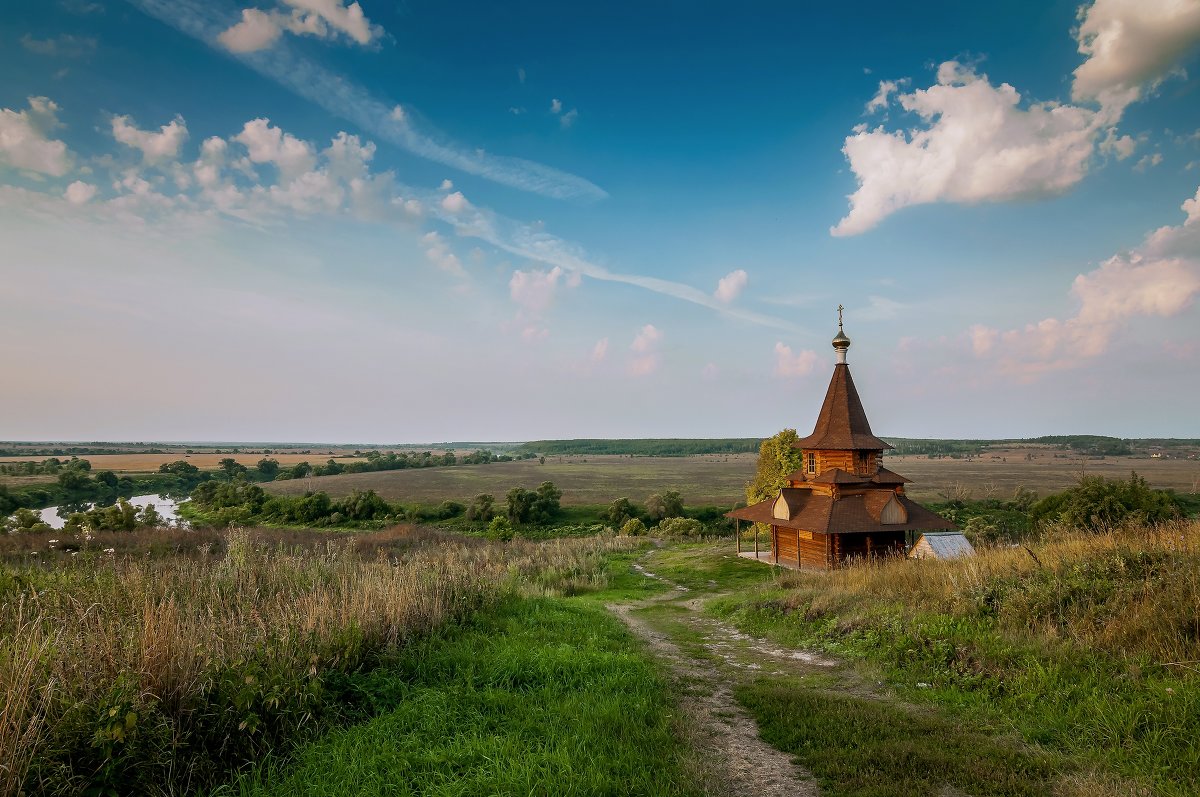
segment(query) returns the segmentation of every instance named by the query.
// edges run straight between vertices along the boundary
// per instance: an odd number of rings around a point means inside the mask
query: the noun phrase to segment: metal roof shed
[[[925,532],[918,540],[907,555],[911,558],[952,559],[973,556],[975,551],[971,544],[961,532]]]

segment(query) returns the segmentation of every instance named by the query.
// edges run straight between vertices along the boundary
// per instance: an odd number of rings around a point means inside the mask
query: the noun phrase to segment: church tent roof
[[[848,365],[839,362],[834,369],[834,373],[812,434],[794,444],[795,448],[837,450],[880,450],[893,448],[888,443],[873,435],[865,412],[849,371]]]

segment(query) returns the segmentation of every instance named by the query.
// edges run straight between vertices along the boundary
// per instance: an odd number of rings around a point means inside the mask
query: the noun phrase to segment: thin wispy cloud
[[[708,293],[687,284],[650,276],[614,272],[592,261],[580,247],[546,232],[540,226],[524,224],[486,209],[469,206],[469,213],[442,213],[440,218],[455,227],[459,235],[484,241],[508,253],[597,280],[628,284],[708,308],[728,317],[771,328],[790,331],[799,331],[796,325],[784,319],[727,305]]]
[[[200,2],[196,0],[127,0],[135,7],[147,14],[231,57],[330,113],[347,120],[375,136],[419,156],[504,185],[553,198],[596,200],[608,196],[604,190],[584,178],[526,159],[492,154],[463,147],[447,140],[427,122],[419,120],[409,107],[399,120],[393,113],[397,105],[374,96],[362,87],[300,54],[291,42],[282,39],[269,48],[250,52],[235,53],[222,46],[218,37],[240,19],[240,10],[223,2]]]

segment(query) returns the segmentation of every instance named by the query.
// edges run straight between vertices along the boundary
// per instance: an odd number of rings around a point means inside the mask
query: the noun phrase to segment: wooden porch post
[[[772,548],[774,559],[774,564],[778,565],[779,558],[778,533],[778,527],[774,525],[771,525]]]
[[[740,541],[740,519],[735,518],[735,530],[736,550],[739,556],[741,552]]]
[[[753,526],[754,530],[754,550],[756,562],[759,558],[759,538],[758,525],[756,522]]]
[[[797,569],[801,568],[800,535],[798,527],[795,531],[796,537],[796,561]]]

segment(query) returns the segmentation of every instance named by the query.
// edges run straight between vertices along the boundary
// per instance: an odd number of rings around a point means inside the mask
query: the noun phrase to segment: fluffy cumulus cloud
[[[1200,41],[1200,3],[1195,0],[1099,0],[1080,8],[1076,37],[1084,62],[1075,70],[1071,94],[1077,105],[1023,101],[1019,92],[1006,82],[995,85],[973,68],[951,60],[939,66],[935,86],[906,92],[906,80],[883,81],[865,109],[871,114],[895,108],[916,116],[916,123],[902,130],[861,124],[845,139],[843,150],[858,184],[847,215],[830,230],[835,235],[861,234],[903,207],[938,202],[974,203],[1053,195],[1074,187],[1087,173],[1095,152],[1122,160],[1133,154],[1137,141],[1115,131],[1125,109],[1176,70],[1179,60]],[[1152,155],[1141,168],[1154,165]]]
[[[921,122],[908,130],[888,131],[882,125],[872,129],[861,127],[845,140],[843,150],[858,181],[858,188],[850,197],[851,211],[832,230],[833,235],[853,235],[866,231],[897,210],[908,206],[944,201],[972,203],[1059,193],[1076,184],[1086,173],[1099,128],[1096,112],[1080,107],[1050,103],[1033,103],[1023,108],[1020,94],[1007,82],[997,86],[970,67],[951,60],[940,65],[934,87],[896,94],[893,101],[881,86],[880,103],[896,102],[903,110],[915,114]]]
[[[509,282],[510,298],[525,311],[535,317],[545,312],[553,302],[559,281],[563,274],[563,270],[557,266],[549,270],[515,270]]]
[[[646,324],[636,334],[630,348],[634,354],[629,364],[629,374],[636,376],[646,376],[657,371],[661,364],[661,358],[658,351],[659,343],[663,336],[662,332],[652,324]]]
[[[730,303],[740,295],[748,283],[748,273],[742,269],[738,269],[731,272],[719,280],[714,296],[719,302]]]
[[[425,254],[430,261],[440,269],[456,277],[465,277],[466,273],[459,258],[450,249],[444,238],[437,231],[430,231],[423,236],[422,241],[425,247]]]
[[[469,208],[470,204],[461,191],[455,191],[445,196],[441,201],[441,207],[447,212],[451,214],[459,214]]]
[[[1146,90],[1152,90],[1171,72],[1179,58],[1200,41],[1200,4],[1194,0],[1097,0],[1089,7],[1082,7],[1079,13],[1080,23],[1076,33],[1079,51],[1086,59],[1074,72],[1072,98],[1077,101],[1097,101],[1109,114],[1118,115],[1130,103],[1140,99]]]
[[[178,116],[169,123],[161,127],[157,132],[139,130],[128,116],[114,116],[111,122],[112,135],[117,141],[141,152],[145,163],[153,164],[176,159],[183,144],[187,140],[188,132],[185,121]]]
[[[66,144],[50,135],[60,124],[57,118],[58,106],[46,97],[29,97],[27,109],[19,111],[0,107],[0,166],[7,166],[18,170],[58,177],[65,175],[71,166],[71,158]]]
[[[609,345],[609,339],[606,337],[597,341],[593,347],[591,352],[590,359],[592,363],[599,363],[604,361],[607,357]]]
[[[91,200],[97,194],[97,189],[94,185],[80,181],[74,181],[68,185],[64,193],[64,198],[70,203],[74,205],[80,205],[85,204]]]
[[[269,119],[259,118],[246,123],[240,133],[234,136],[232,140],[246,147],[250,161],[257,164],[271,164],[277,168],[282,179],[287,182],[311,171],[315,162],[315,155],[311,146],[307,143],[270,124]]]
[[[228,50],[235,53],[254,52],[271,46],[282,34],[282,28],[277,21],[277,15],[269,14],[253,7],[242,10],[241,21],[220,33],[218,40]]]
[[[1030,380],[1043,372],[1075,367],[1106,352],[1114,336],[1131,320],[1141,317],[1173,317],[1189,309],[1200,292],[1200,190],[1181,205],[1186,217],[1181,225],[1158,228],[1135,250],[1111,257],[1094,270],[1075,277],[1070,292],[1078,307],[1074,315],[1062,320],[1051,317],[1006,332],[975,324],[967,333],[972,352],[979,358],[994,359],[1002,372]]]
[[[774,347],[775,361],[774,372],[776,376],[788,378],[806,376],[813,371],[819,360],[818,355],[813,350],[802,350],[796,353],[788,346],[781,342],[777,342]]]
[[[265,11],[255,8],[243,9],[240,21],[218,34],[218,42],[231,52],[240,53],[254,52],[272,46],[284,32],[299,36],[310,36],[323,39],[346,38],[360,45],[370,45],[384,35],[382,28],[371,23],[366,17],[359,3],[354,1],[347,6],[343,0],[282,0],[282,4],[288,8]]]

